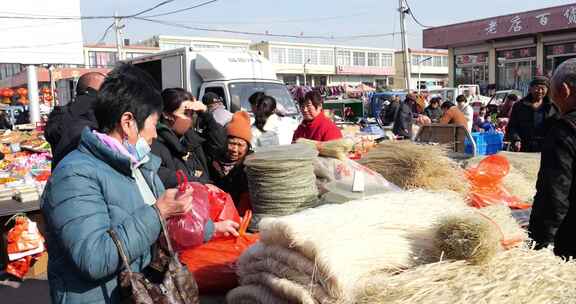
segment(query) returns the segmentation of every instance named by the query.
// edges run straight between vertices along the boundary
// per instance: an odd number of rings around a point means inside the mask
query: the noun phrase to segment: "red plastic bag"
[[[240,217],[232,199],[230,195],[213,185],[206,185],[195,182],[188,182],[186,175],[181,171],[177,171],[178,184],[179,193],[183,193],[190,188],[193,192],[193,209],[186,214],[168,219],[167,224],[168,232],[175,250],[178,251],[198,246],[204,243],[204,239],[205,225],[209,219],[215,222],[230,220],[240,224]],[[215,239],[221,237],[220,235],[214,235]]]
[[[510,168],[509,163],[506,157],[499,155],[491,155],[482,160],[477,166],[467,170],[467,176],[471,184],[471,188],[468,199],[470,204],[477,208],[481,208],[492,205],[499,204],[504,204],[514,209],[525,209],[532,206],[523,202],[518,198],[512,195],[503,187],[502,182],[503,178],[509,173]]]
[[[183,215],[170,218],[167,221],[167,229],[173,246],[176,251],[178,251],[200,245],[204,242],[204,229],[209,217],[210,210],[209,195],[207,189],[202,184],[190,182],[186,184],[193,189],[193,207],[191,211]]]
[[[32,263],[45,251],[44,240],[37,227],[36,223],[23,216],[15,216],[15,226],[8,232],[7,239],[7,247],[8,259],[9,261],[6,268],[6,272],[21,279],[27,274]]]
[[[182,251],[179,255],[180,259],[188,268],[193,274],[198,284],[201,293],[212,293],[225,292],[237,286],[238,280],[236,273],[236,263],[238,258],[246,249],[259,240],[259,234],[247,234],[246,230],[250,221],[252,216],[249,210],[243,218],[239,232],[240,236],[216,239],[208,242],[200,246]]]
[[[213,185],[208,184],[203,186],[207,188],[210,205],[210,217],[214,222],[218,222],[226,220],[231,220],[239,224],[241,220],[238,212],[230,195],[219,188]]]

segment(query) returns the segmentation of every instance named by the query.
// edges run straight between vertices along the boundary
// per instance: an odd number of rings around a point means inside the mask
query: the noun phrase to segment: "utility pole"
[[[306,65],[311,61],[309,57],[307,60],[305,60],[303,67],[304,84],[305,87],[307,84],[307,78],[306,69]]]
[[[121,18],[119,18],[117,12],[115,12],[114,24],[116,36],[117,57],[118,61],[120,61],[124,60],[123,47],[122,33],[121,30],[125,27],[120,25]]]
[[[404,5],[404,0],[399,0],[399,4],[400,22],[402,41],[403,61],[403,66],[405,81],[405,85],[408,90],[410,90],[411,76],[410,61],[410,57],[407,43],[407,39],[405,21],[405,16],[408,11],[408,7]]]

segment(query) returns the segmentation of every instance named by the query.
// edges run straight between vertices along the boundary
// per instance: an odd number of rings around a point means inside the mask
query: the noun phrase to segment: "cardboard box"
[[[38,279],[39,278],[45,277],[47,273],[48,261],[48,253],[44,252],[40,257],[33,265],[30,269],[26,276],[26,278]]]

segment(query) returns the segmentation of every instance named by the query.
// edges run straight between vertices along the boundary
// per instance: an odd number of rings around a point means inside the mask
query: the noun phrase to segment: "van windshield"
[[[277,103],[277,109],[286,115],[294,115],[298,114],[298,109],[294,101],[288,91],[285,85],[277,83],[247,82],[238,82],[236,83],[229,84],[229,88],[231,99],[231,104],[234,106],[240,106],[241,110],[252,112],[251,106],[248,100],[251,95],[257,92],[263,92],[267,95],[274,97]]]

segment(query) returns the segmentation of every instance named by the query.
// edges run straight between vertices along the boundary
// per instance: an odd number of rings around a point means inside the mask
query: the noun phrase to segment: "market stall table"
[[[40,210],[40,205],[39,201],[35,201],[23,203],[15,200],[8,200],[6,201],[0,201],[0,218],[15,215],[13,214],[22,213],[36,211]]]

